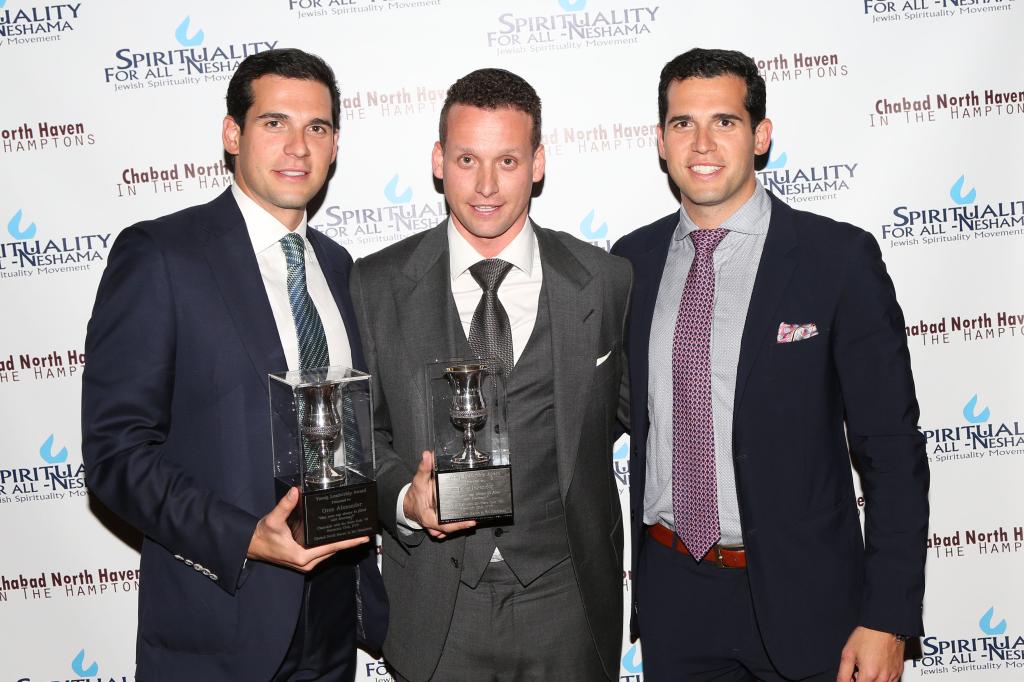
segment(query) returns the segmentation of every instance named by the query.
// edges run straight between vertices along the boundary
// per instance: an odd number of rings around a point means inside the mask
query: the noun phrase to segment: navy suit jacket
[[[901,310],[874,237],[859,228],[793,209],[772,196],[771,220],[743,329],[735,393],[732,449],[749,580],[758,623],[770,658],[784,676],[802,677],[837,665],[842,644],[857,625],[910,636],[921,634],[929,475]],[[648,425],[648,347],[656,297],[678,215],[673,213],[622,238],[611,251],[632,261],[635,275],[626,345],[629,357],[631,410],[630,511],[634,576],[644,535],[643,512]],[[819,335],[792,343],[777,343],[777,330],[782,323],[816,323]],[[861,531],[850,466],[851,456],[859,472],[866,502],[864,536]]]
[[[143,679],[269,679],[282,661],[297,622],[305,578],[299,573],[263,562],[243,564],[257,521],[277,503],[273,482],[267,374],[288,368],[243,216],[229,189],[211,202],[126,228],[116,239],[99,287],[85,345],[88,361],[83,376],[83,452],[88,488],[108,507],[143,532],[136,675]],[[311,228],[307,234],[345,323],[355,366],[364,364],[347,285],[351,258],[345,250]],[[369,597],[364,621],[380,627],[381,582],[372,550],[346,559],[360,562],[360,584]]]

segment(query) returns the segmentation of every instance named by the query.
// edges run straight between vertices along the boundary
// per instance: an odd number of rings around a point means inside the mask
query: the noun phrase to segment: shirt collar
[[[276,246],[285,235],[291,232],[281,222],[260,206],[240,188],[234,181],[231,186],[232,194],[243,216],[254,250],[258,254],[267,249]],[[302,219],[294,232],[306,239],[307,219],[304,211]]]
[[[765,214],[770,213],[771,204],[769,195],[760,182],[757,182],[752,196],[737,210],[722,223],[719,227],[732,231],[747,234],[762,234],[767,232],[769,220],[764,219]],[[681,205],[679,224],[674,235],[675,240],[683,240],[693,231],[700,229],[692,220],[685,210]]]
[[[532,276],[536,239],[531,221],[527,218],[522,230],[496,257],[508,262],[528,276]],[[481,255],[472,247],[455,227],[449,217],[447,229],[451,277],[453,281],[467,271],[469,267],[482,260]]]

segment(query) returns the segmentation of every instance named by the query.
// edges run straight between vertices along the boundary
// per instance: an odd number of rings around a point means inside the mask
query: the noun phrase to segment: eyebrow
[[[715,120],[729,120],[742,122],[742,117],[735,114],[722,112],[724,113],[719,113],[713,114],[711,118]],[[693,117],[688,114],[680,114],[670,118],[667,123],[670,125],[679,122],[693,122]]]
[[[256,120],[276,120],[285,121],[290,120],[291,117],[286,114],[277,112],[267,112],[256,117]],[[333,125],[330,121],[317,117],[315,117],[308,122],[307,125],[321,125],[333,129]]]

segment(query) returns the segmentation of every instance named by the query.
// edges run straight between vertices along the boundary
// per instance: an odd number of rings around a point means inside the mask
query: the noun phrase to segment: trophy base
[[[510,464],[435,471],[435,488],[439,523],[449,523],[467,520],[511,522],[513,518],[512,483]]]
[[[299,503],[288,520],[296,541],[306,547],[313,547],[363,536],[371,536],[377,533],[378,527],[376,482],[371,480],[359,482],[351,482],[354,477],[349,475],[349,484],[332,488],[300,490]],[[276,480],[279,495],[283,495],[289,487],[283,482]]]

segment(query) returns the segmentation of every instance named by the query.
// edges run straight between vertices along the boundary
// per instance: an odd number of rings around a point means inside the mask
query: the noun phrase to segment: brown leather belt
[[[747,564],[745,550],[741,547],[724,547],[717,544],[712,546],[705,556],[700,560],[722,568],[746,568]],[[691,556],[690,552],[674,532],[660,524],[647,526],[647,534],[656,541],[687,556]]]

